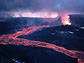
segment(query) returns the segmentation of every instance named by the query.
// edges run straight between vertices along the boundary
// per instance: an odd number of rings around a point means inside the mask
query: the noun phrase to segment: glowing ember
[[[36,47],[40,47],[49,48],[64,54],[68,56],[73,58],[77,58],[79,63],[84,63],[84,52],[80,51],[71,50],[67,50],[66,48],[58,46],[54,44],[44,42],[38,41],[34,41],[20,38],[16,38],[19,36],[23,35],[27,35],[38,30],[49,27],[53,27],[49,25],[45,26],[47,25],[43,26],[38,26],[26,28],[21,31],[19,31],[13,34],[5,35],[0,36],[0,44],[7,45],[11,44],[18,45],[31,46]],[[43,44],[44,44],[44,45],[43,46]]]
[[[72,23],[70,21],[69,16],[65,14],[66,15],[64,15],[61,17],[63,25],[71,25]]]

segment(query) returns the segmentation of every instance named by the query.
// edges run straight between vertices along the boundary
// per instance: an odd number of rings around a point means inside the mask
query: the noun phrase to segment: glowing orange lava
[[[40,47],[49,48],[64,54],[68,56],[73,58],[77,58],[79,63],[84,63],[84,52],[81,51],[69,50],[63,47],[58,46],[54,44],[44,42],[38,41],[29,40],[20,38],[16,38],[19,36],[23,35],[27,35],[33,32],[40,30],[44,28],[52,27],[54,27],[50,25],[47,25],[43,26],[38,26],[25,28],[21,31],[19,31],[13,34],[5,35],[0,36],[0,44],[7,45],[11,44],[18,45],[31,46],[36,47]]]
[[[13,12],[11,13],[15,15],[12,17],[27,17],[40,18],[55,18],[59,15],[55,12],[42,12],[44,11],[40,12],[22,12],[18,11],[20,12]]]
[[[71,23],[68,15],[66,14],[61,17],[63,25],[71,25],[73,23]]]

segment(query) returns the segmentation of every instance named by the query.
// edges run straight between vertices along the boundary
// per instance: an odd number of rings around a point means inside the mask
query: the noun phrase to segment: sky
[[[0,0],[0,13],[4,12],[2,13],[7,12],[21,11],[25,11],[38,12],[42,11],[53,12],[73,12],[80,13],[84,13],[84,0]]]

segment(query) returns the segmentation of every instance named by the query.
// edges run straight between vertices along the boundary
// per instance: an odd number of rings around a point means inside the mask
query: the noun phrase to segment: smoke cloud
[[[34,12],[44,11],[51,12],[51,11],[54,12],[73,12],[80,13],[84,13],[84,2],[83,4],[84,0],[0,0],[0,13],[3,12],[17,11],[19,10],[20,12],[20,10],[23,11],[21,10],[25,11],[23,10]]]

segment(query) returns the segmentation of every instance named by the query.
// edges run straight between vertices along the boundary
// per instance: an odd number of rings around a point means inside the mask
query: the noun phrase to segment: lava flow
[[[11,44],[18,45],[30,46],[33,47],[31,46],[36,47],[40,47],[49,48],[62,53],[68,56],[73,58],[77,58],[79,63],[84,63],[84,52],[81,51],[69,50],[63,47],[62,47],[49,43],[38,41],[34,41],[20,38],[16,38],[19,36],[23,35],[27,35],[36,31],[40,30],[44,28],[52,27],[54,26],[47,25],[45,26],[38,26],[25,28],[21,31],[19,31],[13,34],[5,35],[0,36],[0,44],[7,45]]]

